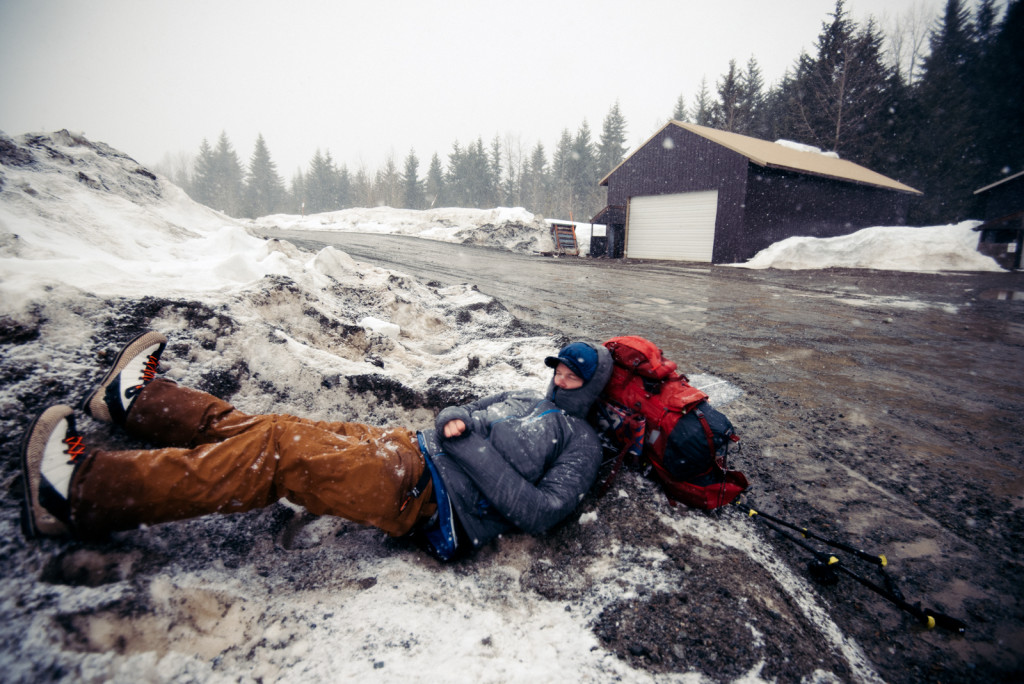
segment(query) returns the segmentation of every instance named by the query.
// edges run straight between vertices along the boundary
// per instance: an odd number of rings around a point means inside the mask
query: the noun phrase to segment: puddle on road
[[[882,307],[902,309],[913,311],[925,311],[931,309],[938,309],[949,314],[959,314],[959,308],[953,305],[934,302],[930,302],[895,296],[863,296],[858,298],[844,297],[837,298],[836,301],[849,305],[859,307],[875,306]]]

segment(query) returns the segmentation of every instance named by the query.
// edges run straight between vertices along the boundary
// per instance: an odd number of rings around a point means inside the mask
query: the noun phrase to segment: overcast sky
[[[109,144],[149,165],[169,154],[194,154],[205,136],[213,145],[224,130],[244,163],[261,131],[282,176],[287,180],[321,148],[353,171],[361,165],[373,171],[391,154],[400,168],[410,149],[416,150],[422,174],[435,151],[445,161],[453,143],[511,137],[527,152],[541,141],[550,155],[563,129],[574,132],[585,118],[597,140],[604,117],[617,99],[628,124],[628,145],[638,144],[669,119],[680,93],[690,105],[704,76],[711,90],[732,59],[742,66],[755,55],[767,85],[778,80],[804,49],[809,52],[835,4],[832,0],[400,0],[172,0],[0,0],[0,129],[9,135],[66,128]],[[936,19],[945,0],[846,0],[847,13],[859,23],[872,14],[883,28],[913,8]]]

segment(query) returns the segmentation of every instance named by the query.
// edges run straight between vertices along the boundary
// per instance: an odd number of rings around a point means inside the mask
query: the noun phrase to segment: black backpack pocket
[[[680,417],[669,436],[663,459],[665,468],[673,478],[684,481],[693,479],[708,472],[716,462],[716,458],[720,455],[724,458],[729,443],[735,441],[735,429],[727,417],[704,401],[690,411]]]

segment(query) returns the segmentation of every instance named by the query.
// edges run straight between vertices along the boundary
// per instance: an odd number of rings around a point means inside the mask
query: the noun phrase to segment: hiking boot
[[[82,410],[97,420],[123,425],[127,415],[135,399],[144,387],[155,378],[160,356],[165,348],[167,339],[163,334],[156,332],[148,332],[140,335],[128,343],[117,356],[113,366],[98,386],[82,403]]]
[[[58,404],[47,409],[36,417],[23,439],[21,459],[24,493],[22,516],[23,530],[27,538],[68,535],[71,531],[71,518],[68,497],[71,479],[76,467],[84,458],[86,451],[81,437],[76,430],[72,407]]]

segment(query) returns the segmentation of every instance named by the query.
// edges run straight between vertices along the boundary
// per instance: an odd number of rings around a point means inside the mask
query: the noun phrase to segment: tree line
[[[913,202],[909,222],[916,226],[974,218],[973,191],[1024,168],[1024,0],[1008,0],[1005,7],[996,0],[948,0],[938,18],[923,17],[917,8],[904,13],[884,33],[873,18],[858,26],[847,14],[844,0],[837,0],[810,53],[803,52],[777,83],[766,87],[755,56],[740,65],[733,59],[712,90],[705,79],[690,100],[679,94],[670,118],[769,140],[785,139],[813,145],[897,179],[926,193]],[[544,216],[588,220],[604,206],[605,191],[597,182],[622,161],[627,151],[627,124],[616,101],[608,110],[596,139],[585,119],[574,132],[564,129],[550,156],[541,142],[527,149],[516,135],[454,143],[444,160],[435,152],[424,169],[413,149],[400,164],[390,155],[376,172],[336,163],[329,150],[317,150],[306,169],[299,169],[286,185],[261,134],[247,163],[243,165],[224,131],[213,147],[204,139],[196,156],[172,168],[160,168],[196,200],[237,217],[256,217],[274,213],[315,213],[351,207],[384,205],[401,208],[521,206]]]

